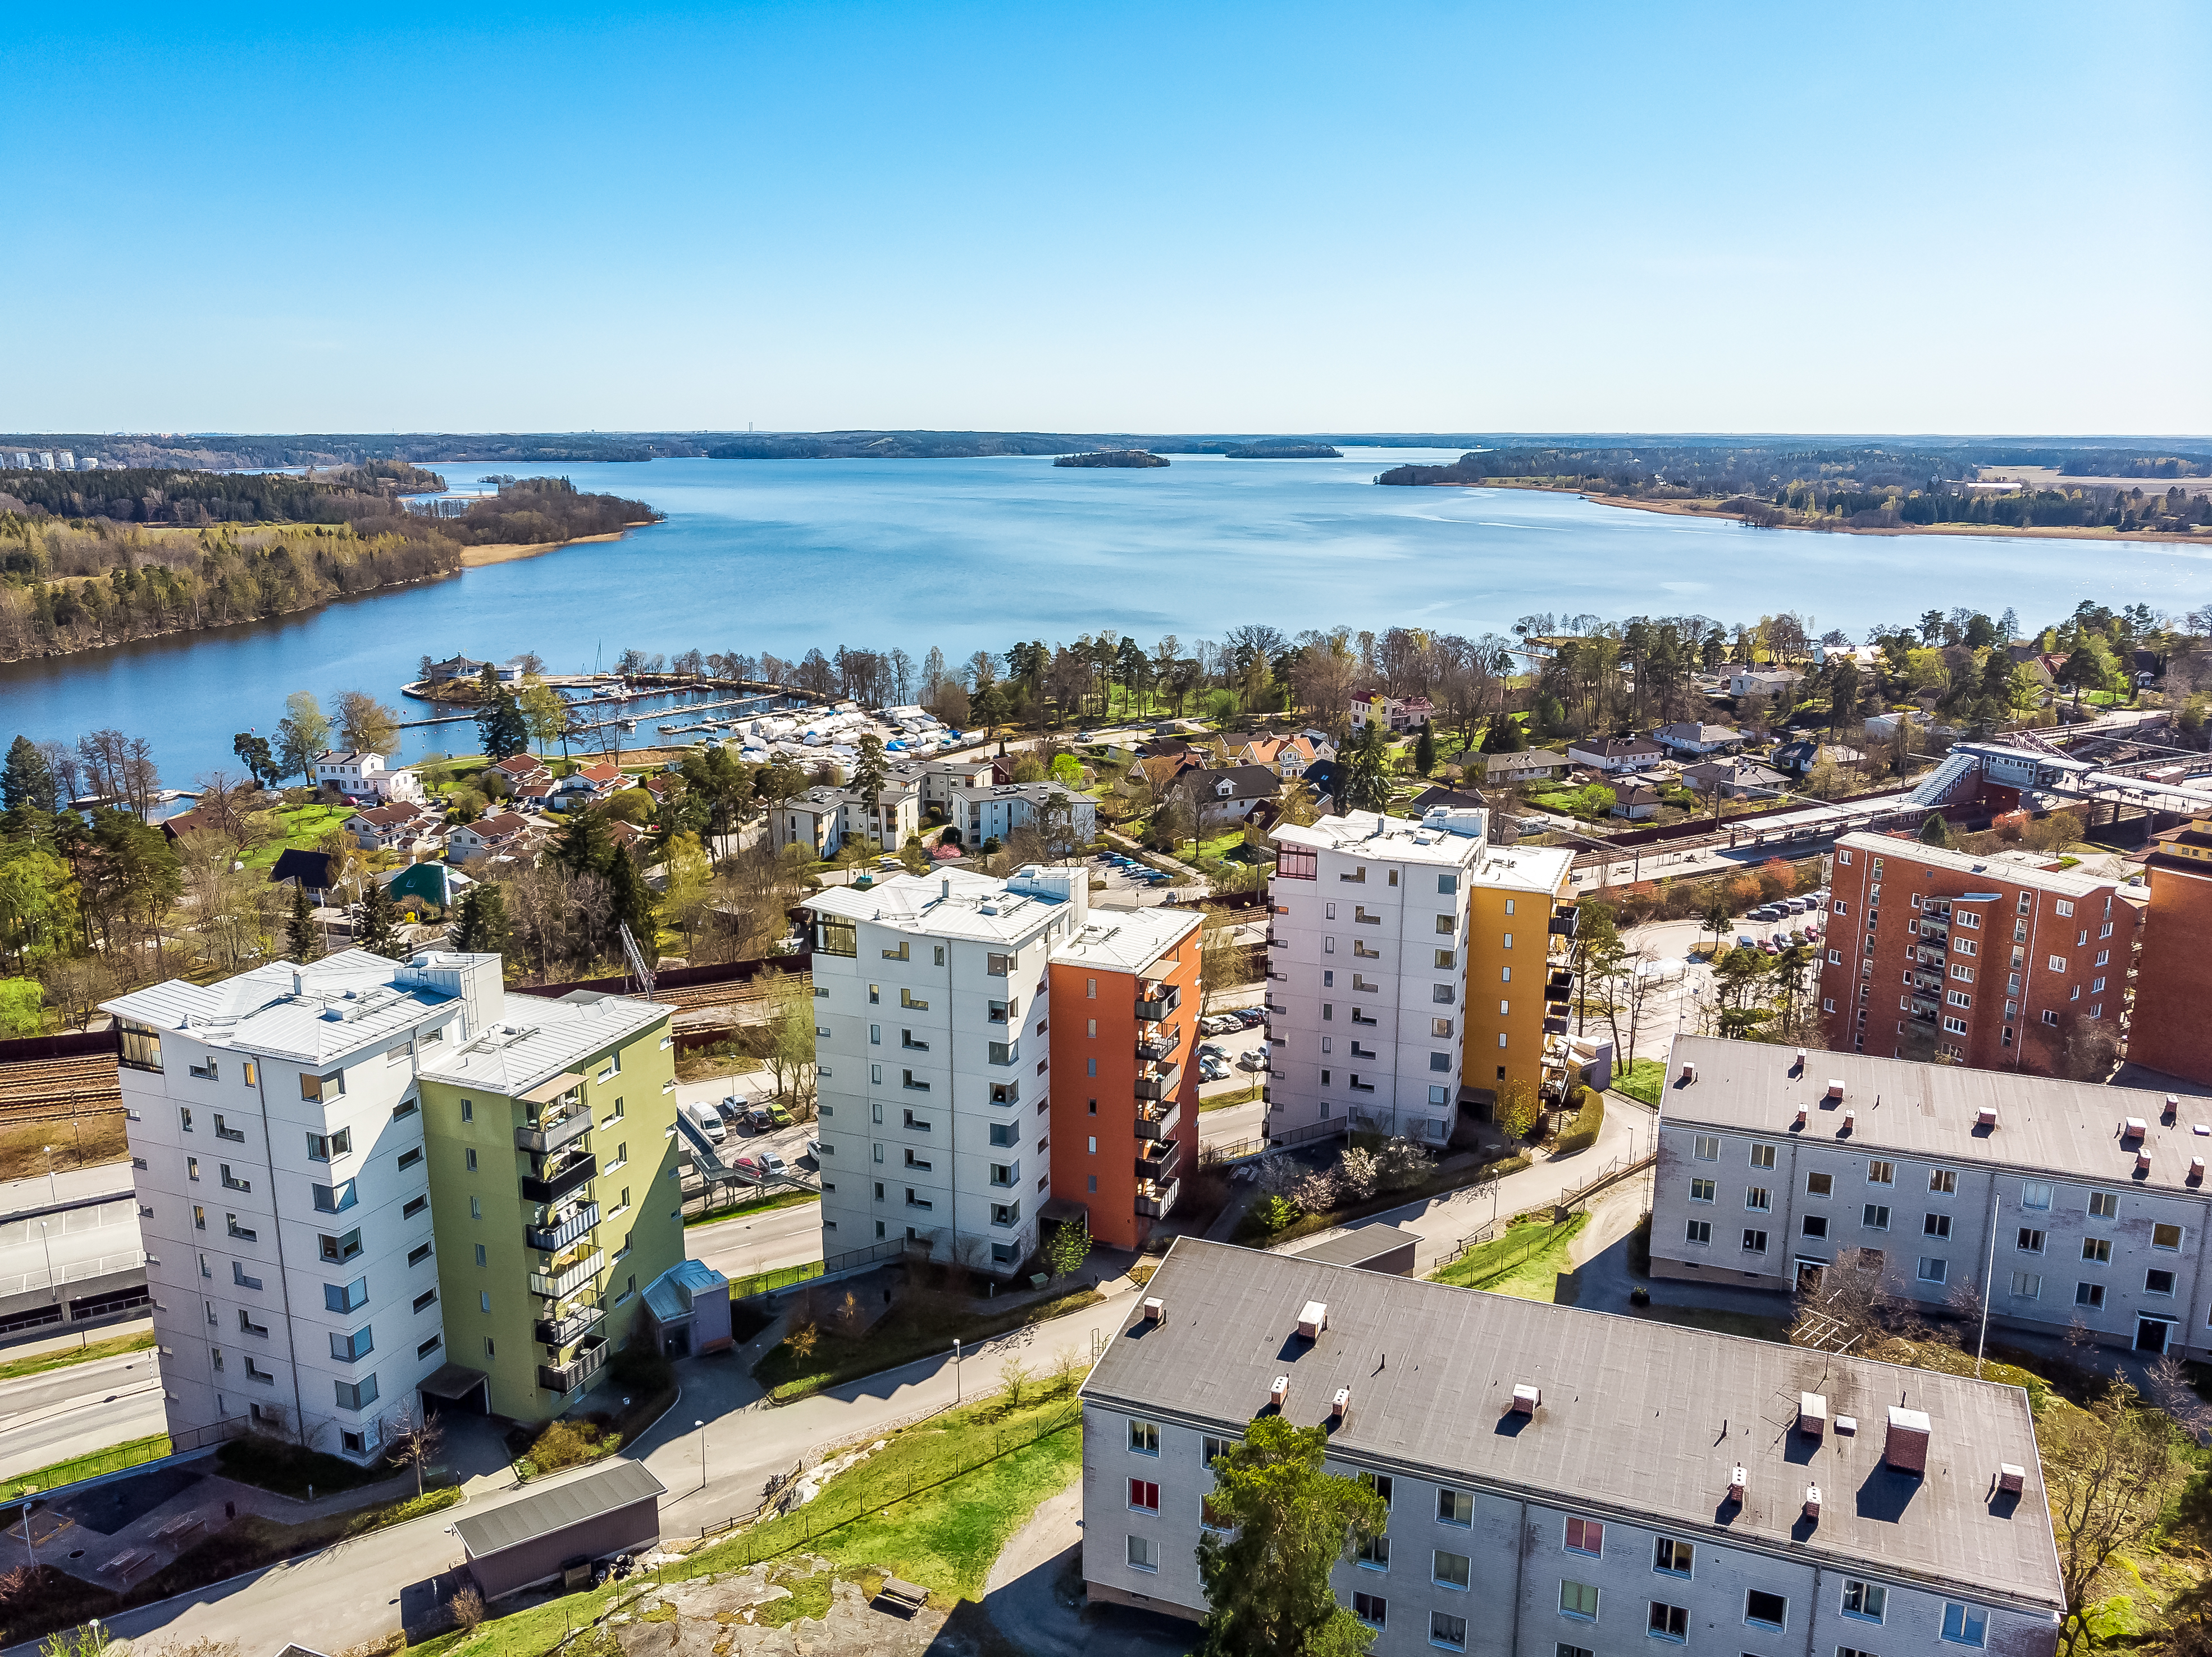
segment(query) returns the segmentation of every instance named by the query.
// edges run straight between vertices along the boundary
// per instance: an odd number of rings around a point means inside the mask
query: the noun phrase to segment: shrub
[[[1554,1152],[1556,1155],[1566,1155],[1589,1148],[1595,1143],[1602,1126],[1604,1117],[1603,1096],[1595,1090],[1584,1087],[1578,1089],[1576,1095],[1578,1108],[1571,1124],[1557,1142]]]
[[[1297,1217],[1297,1209],[1289,1199],[1279,1195],[1264,1197],[1255,1207],[1252,1214],[1264,1232],[1271,1234],[1285,1229]]]
[[[604,1434],[597,1425],[586,1421],[556,1420],[548,1424],[530,1447],[526,1459],[543,1472],[581,1465],[612,1451],[621,1441],[618,1435]]]

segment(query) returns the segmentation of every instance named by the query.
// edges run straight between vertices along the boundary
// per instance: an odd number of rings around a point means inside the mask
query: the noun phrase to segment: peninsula
[[[1133,469],[1166,467],[1171,464],[1167,459],[1141,449],[1123,449],[1059,455],[1052,462],[1057,467],[1123,468]]]

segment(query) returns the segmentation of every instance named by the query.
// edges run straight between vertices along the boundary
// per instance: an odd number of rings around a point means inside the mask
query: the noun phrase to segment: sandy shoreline
[[[1817,529],[1811,525],[1784,524],[1774,527],[1808,533],[1889,536],[1930,535],[2049,538],[2158,542],[2212,545],[2212,537],[2149,531],[2120,531],[2109,527],[2006,526],[1952,523],[1948,524],[1854,527],[1841,525]],[[1593,503],[1666,515],[1749,521],[1742,515],[1692,502],[1648,500],[1610,496],[1548,484],[1487,480],[1480,484],[1449,483],[1415,486],[1517,489],[1536,492],[1573,493]]]
[[[461,568],[469,569],[534,557],[571,545],[622,539],[631,525],[622,530],[552,543],[532,544],[491,544],[464,547],[461,557]]]

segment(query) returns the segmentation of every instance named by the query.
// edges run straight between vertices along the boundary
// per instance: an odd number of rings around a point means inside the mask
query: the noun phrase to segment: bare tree
[[[2069,1657],[2087,1651],[2093,1641],[2084,1612],[2112,1579],[2127,1569],[2124,1563],[2156,1529],[2160,1514],[2189,1477],[2191,1465],[2179,1453],[2179,1435],[2163,1415],[2142,1407],[2137,1395],[2124,1379],[2116,1379],[2089,1410],[2049,1410],[2037,1424],[2044,1478],[2057,1544],[2066,1614],[2060,1648]]]
[[[437,1416],[410,1398],[385,1420],[386,1459],[395,1467],[411,1468],[416,1479],[418,1497],[423,1494],[426,1466],[434,1462],[442,1449],[445,1431]]]

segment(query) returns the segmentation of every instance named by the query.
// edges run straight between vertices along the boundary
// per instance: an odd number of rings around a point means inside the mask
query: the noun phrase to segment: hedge
[[[1554,1156],[1563,1156],[1588,1149],[1596,1142],[1603,1124],[1604,1113],[1603,1094],[1585,1086],[1579,1090],[1580,1106],[1571,1124],[1559,1137],[1554,1148]]]

